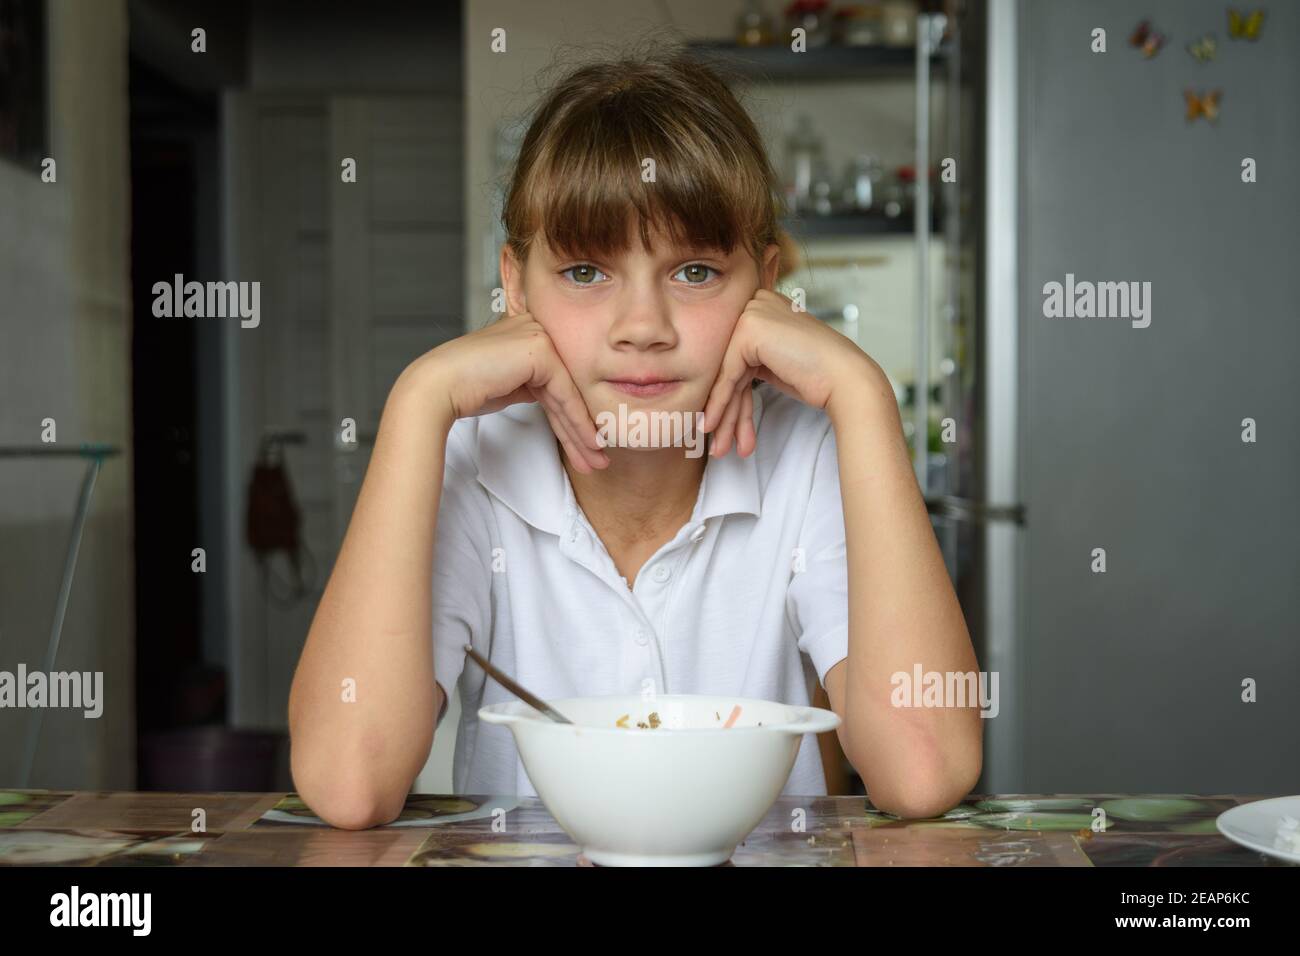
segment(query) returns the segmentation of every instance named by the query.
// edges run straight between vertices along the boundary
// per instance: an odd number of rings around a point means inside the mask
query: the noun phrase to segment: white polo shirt
[[[450,431],[435,546],[432,611],[435,678],[447,693],[459,682],[463,705],[454,754],[453,779],[456,793],[536,795],[507,727],[479,722],[480,706],[515,699],[463,653],[466,643],[543,699],[640,693],[647,677],[658,694],[694,693],[759,698],[806,706],[829,669],[848,655],[846,548],[834,432],[826,415],[761,382],[753,393],[757,446],[750,458],[708,459],[691,519],[640,568],[630,590],[577,503],[549,423],[539,404],[519,404],[489,415],[457,420]],[[783,794],[825,795],[825,780],[815,734],[805,734]]]

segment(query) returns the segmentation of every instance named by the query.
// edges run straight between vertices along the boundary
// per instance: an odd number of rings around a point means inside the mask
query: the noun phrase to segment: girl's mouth
[[[647,379],[607,380],[608,384],[614,388],[626,394],[641,397],[657,396],[667,393],[681,384],[681,380]]]

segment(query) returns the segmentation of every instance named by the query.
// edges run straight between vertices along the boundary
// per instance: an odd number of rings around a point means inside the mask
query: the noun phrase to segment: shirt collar
[[[572,486],[560,460],[560,450],[543,409],[536,403],[520,403],[480,418],[477,433],[478,481],[505,505],[538,530],[561,536],[570,523],[569,515],[577,508]],[[760,514],[760,495],[755,453],[744,459],[732,449],[721,459],[711,458],[707,461],[692,522],[733,513]],[[763,386],[753,389],[754,422],[756,435],[763,415]]]

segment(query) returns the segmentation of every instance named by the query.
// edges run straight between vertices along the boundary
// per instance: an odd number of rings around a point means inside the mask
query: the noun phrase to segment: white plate
[[[1252,802],[1237,806],[1222,813],[1216,820],[1216,826],[1223,835],[1245,847],[1288,862],[1300,864],[1300,852],[1283,848],[1273,843],[1285,815],[1300,821],[1300,796],[1287,796]]]

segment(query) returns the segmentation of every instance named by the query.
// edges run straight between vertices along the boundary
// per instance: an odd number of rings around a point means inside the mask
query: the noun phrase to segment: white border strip
[[[986,96],[987,123],[985,247],[986,251],[985,298],[986,494],[990,503],[1007,504],[1019,501],[1018,462],[1018,231],[1019,227],[1018,70],[1018,0],[990,0],[988,13]],[[1021,792],[1025,784],[1023,760],[1024,701],[1020,657],[1022,635],[1018,624],[1021,527],[1003,521],[986,524],[985,550],[988,660],[983,667],[1000,673],[1002,686],[1009,691],[1009,704],[988,729],[985,770],[986,788],[992,792]]]

